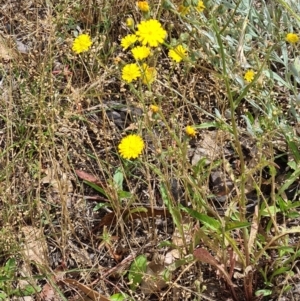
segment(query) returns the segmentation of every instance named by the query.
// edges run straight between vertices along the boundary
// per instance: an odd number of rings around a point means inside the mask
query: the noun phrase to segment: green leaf
[[[297,202],[288,202],[287,207],[287,209],[297,208],[300,207],[300,201],[295,201]]]
[[[290,169],[296,170],[297,169],[297,165],[295,161],[291,161],[286,164],[290,167],[292,168]]]
[[[133,301],[132,297],[131,299],[130,296],[124,293],[119,293],[112,295],[110,298],[111,301]]]
[[[103,190],[104,189],[95,184],[91,182],[85,180],[85,181],[82,182],[86,184],[89,186],[99,192],[103,195],[107,197],[107,195],[105,191]]]
[[[168,241],[163,241],[159,243],[158,244],[158,248],[171,247],[173,245],[172,242]]]
[[[0,292],[0,300],[7,300],[6,297],[7,299],[7,294],[3,293],[5,292]]]
[[[5,276],[8,276],[6,277],[12,278],[15,272],[16,266],[16,262],[14,258],[10,258],[6,263],[4,269]]]
[[[164,184],[161,184],[160,186],[160,190],[163,201],[170,213],[175,224],[179,231],[182,236],[183,234],[182,229],[181,216],[180,211],[174,206],[170,200],[169,195],[166,188]]]
[[[148,212],[147,208],[143,207],[137,207],[129,211],[130,215],[131,214],[139,212],[146,212],[144,213]]]
[[[296,57],[293,63],[291,64],[290,69],[295,79],[299,84],[300,80],[300,61],[299,57]]]
[[[124,177],[122,171],[118,168],[115,173],[113,177],[113,179],[114,183],[117,188],[118,191],[123,189],[123,183]]]
[[[235,222],[227,222],[225,227],[225,231],[231,231],[235,229],[247,228],[248,227],[252,224],[248,222],[233,221]]]
[[[264,289],[260,290],[259,290],[255,292],[255,296],[268,296],[272,294],[272,290]]]
[[[132,197],[132,194],[130,192],[121,190],[119,191],[118,192],[118,197],[121,199],[128,199]]]
[[[213,128],[218,127],[218,123],[214,122],[211,122],[207,123],[202,123],[198,125],[195,126],[195,129],[202,129]]]
[[[279,195],[284,192],[287,188],[297,180],[300,175],[300,169],[298,169],[294,171],[285,182],[282,186],[278,192]]]
[[[211,229],[215,231],[220,231],[221,227],[221,223],[217,220],[213,218],[206,215],[200,213],[192,209],[181,206],[181,209],[186,212],[190,214],[193,217],[197,219],[201,222],[206,226]]]
[[[270,207],[266,208],[260,212],[261,214],[261,216],[271,216],[269,215],[275,216],[277,212],[280,212],[280,209],[275,206],[268,206]]]
[[[130,267],[128,278],[131,284],[130,285],[131,289],[134,291],[136,290],[137,286],[141,283],[143,275],[145,274],[147,267],[147,260],[146,256],[142,255],[140,255],[134,260]]]
[[[108,203],[98,203],[93,209],[93,211],[97,211],[102,208],[105,207],[110,207],[112,206]]]
[[[40,286],[26,285],[22,290],[18,289],[14,290],[12,294],[16,296],[22,297],[25,296],[30,296],[39,292],[42,290]]]
[[[273,278],[278,275],[282,274],[290,270],[292,268],[288,267],[282,267],[273,272],[270,278],[270,282],[272,282]]]
[[[290,139],[291,138],[286,137],[289,149],[291,150],[295,158],[296,163],[300,162],[300,155],[299,151],[298,146],[295,142]]]
[[[299,214],[297,211],[293,211],[288,213],[287,212],[286,217],[290,219],[295,219],[299,217],[300,216],[300,212]]]

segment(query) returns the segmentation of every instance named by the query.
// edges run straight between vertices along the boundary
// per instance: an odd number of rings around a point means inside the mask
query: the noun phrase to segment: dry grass
[[[0,0],[0,70],[1,74],[0,131],[0,225],[0,300],[49,300],[106,300],[104,296],[131,300],[261,300],[283,300],[297,294],[298,279],[299,235],[298,191],[299,181],[298,95],[299,67],[293,61],[299,54],[298,44],[290,45],[284,42],[285,34],[300,26],[288,3],[276,1],[271,3],[244,1],[231,1],[221,4],[204,1],[207,8],[203,13],[194,12],[187,16],[180,16],[176,9],[180,3],[150,0],[152,18],[157,18],[168,32],[168,47],[179,41],[188,47],[190,59],[179,64],[172,63],[168,57],[168,48],[163,44],[148,62],[158,70],[157,80],[149,87],[136,83],[129,85],[120,79],[122,66],[132,60],[120,47],[120,41],[129,31],[125,24],[126,17],[132,17],[137,24],[144,18],[133,1],[90,0],[85,2],[64,0],[46,1],[40,0],[26,1]],[[146,147],[139,160],[123,160],[117,152],[120,139],[130,133],[137,133],[143,137]],[[75,35],[81,32],[89,34],[93,40],[92,49],[81,55],[74,54],[71,48]],[[255,70],[255,80],[248,85],[243,79],[244,71],[250,67]],[[198,134],[193,138],[187,137],[184,130],[187,125],[195,126]],[[152,103],[160,107],[156,115],[148,108]],[[135,267],[143,273],[138,277]],[[201,247],[194,253],[197,243]]]

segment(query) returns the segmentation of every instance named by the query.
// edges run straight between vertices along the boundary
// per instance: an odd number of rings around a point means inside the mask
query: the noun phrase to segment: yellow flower
[[[131,51],[133,56],[135,60],[142,60],[146,58],[150,55],[150,48],[145,46],[138,46],[134,48]]]
[[[150,19],[150,20],[143,21],[136,27],[138,27],[138,31],[136,31],[136,35],[138,36],[138,40],[143,44],[141,45],[147,45],[147,44],[151,47],[157,47],[161,42],[162,44],[167,36],[167,33],[162,27],[159,21],[158,21],[154,19]]]
[[[197,10],[199,11],[197,12],[204,12],[202,11],[206,8],[203,2],[204,1],[198,1],[198,3],[196,9]]]
[[[126,19],[126,26],[129,28],[133,28],[134,26],[134,22],[133,18],[130,17]]]
[[[195,137],[196,133],[196,130],[191,126],[187,126],[185,129],[186,134],[191,137]]]
[[[132,81],[137,79],[137,78],[141,76],[141,73],[139,68],[137,64],[133,63],[134,64],[128,64],[123,67],[122,72],[122,79],[126,81],[127,83],[131,83]]]
[[[148,84],[152,84],[154,82],[157,73],[155,68],[154,67],[150,67],[145,63],[143,63],[142,68],[142,80],[143,84],[148,85]]]
[[[150,105],[149,109],[150,107],[150,109],[153,113],[157,113],[159,111],[159,107],[155,105]]]
[[[138,7],[141,11],[147,13],[145,12],[149,12],[150,8],[149,9],[149,5],[147,1],[138,1],[137,4]]]
[[[72,49],[75,53],[79,54],[83,52],[88,51],[92,44],[92,42],[90,36],[86,34],[81,34],[77,36],[73,42]]]
[[[137,41],[137,36],[133,34],[130,34],[121,39],[121,45],[123,48],[123,50],[126,50],[128,48]]]
[[[120,155],[125,159],[129,159],[133,158],[134,159],[138,157],[142,152],[144,148],[144,143],[143,139],[139,136],[135,134],[130,134],[122,139],[118,147]]]
[[[286,36],[285,40],[290,43],[293,44],[297,43],[299,40],[299,38],[297,34],[292,33],[288,33]]]
[[[189,13],[190,7],[182,5],[180,5],[178,9],[178,12],[183,16],[187,15]]]
[[[249,70],[245,73],[244,78],[246,82],[251,83],[253,80],[255,76],[255,72],[254,71],[250,69],[251,70]]]
[[[182,45],[179,45],[174,48],[176,49],[171,49],[168,54],[168,56],[174,60],[174,61],[179,62],[183,59],[186,58],[187,51],[186,50]]]

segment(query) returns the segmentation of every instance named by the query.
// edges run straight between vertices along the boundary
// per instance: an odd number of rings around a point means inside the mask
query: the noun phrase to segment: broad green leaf
[[[227,222],[225,227],[225,231],[231,231],[235,229],[247,228],[248,227],[252,224],[248,222],[233,221],[235,222]]]
[[[118,191],[123,189],[123,183],[124,177],[122,171],[118,168],[115,173],[113,177],[113,179],[114,183],[117,188]]]
[[[148,212],[147,208],[143,207],[137,207],[129,211],[130,214],[140,212]]]
[[[130,192],[121,190],[119,191],[118,192],[118,197],[121,199],[127,199],[132,197],[132,194]]]
[[[291,219],[295,219],[299,217],[300,215],[300,213],[296,211],[293,211],[286,214],[286,216],[287,218]]]
[[[269,207],[264,209],[264,210],[261,211],[261,215],[264,216],[271,216],[269,215],[275,216],[276,214],[276,213],[280,212],[280,209],[275,206],[269,206]]]
[[[5,294],[5,293],[0,291],[0,300],[4,300],[2,301],[7,300],[6,297],[7,299],[7,294]]]
[[[300,169],[298,169],[294,171],[285,182],[282,186],[278,192],[279,196],[282,193],[292,184],[299,178],[300,174]]]
[[[124,293],[119,293],[112,295],[109,299],[112,301],[133,301],[133,299],[128,295]]]
[[[204,214],[202,214],[192,209],[181,206],[181,209],[186,212],[190,214],[193,217],[197,219],[209,228],[214,230],[215,231],[220,231],[221,227],[221,223],[217,220]]]
[[[300,81],[300,61],[299,57],[296,57],[294,61],[290,66],[290,69],[293,75],[295,80],[299,83]]]
[[[180,232],[181,235],[183,235],[182,229],[181,216],[180,211],[175,207],[174,206],[170,200],[169,197],[167,190],[164,184],[161,184],[160,186],[160,190],[163,201],[169,211],[176,226]]]
[[[141,283],[143,275],[145,274],[147,267],[147,260],[146,256],[142,255],[140,255],[134,260],[130,267],[128,278],[131,284],[130,285],[130,286],[133,291],[136,290],[137,286]]]
[[[272,294],[272,290],[264,289],[260,290],[259,290],[255,292],[255,296],[268,296]]]
[[[282,267],[273,272],[270,278],[271,283],[272,281],[272,279],[276,276],[284,273],[290,270],[292,268],[288,267]]]
[[[171,247],[173,245],[172,242],[168,241],[163,241],[159,243],[158,244],[158,248]]]
[[[291,161],[286,164],[290,167],[292,168],[290,169],[296,170],[297,169],[297,165],[295,161]]]
[[[88,185],[92,188],[99,192],[103,195],[107,197],[107,195],[103,188],[102,188],[95,184],[91,182],[87,181],[83,181],[84,183]]]
[[[13,277],[13,276],[15,272],[16,266],[16,262],[14,258],[10,258],[6,263],[4,269],[5,276],[10,277],[10,278]]]
[[[207,123],[202,123],[198,125],[195,126],[195,129],[200,129],[213,128],[218,127],[218,123],[214,122],[211,122]]]
[[[97,211],[102,208],[105,207],[110,207],[112,206],[108,203],[98,203],[93,209],[93,211]]]
[[[287,207],[287,209],[297,208],[300,207],[300,201],[295,201],[297,202],[288,202]]]
[[[42,290],[40,286],[36,286],[28,285],[23,288],[21,289],[23,290],[18,289],[14,290],[12,294],[16,296],[22,297],[25,296],[30,296],[39,292]]]

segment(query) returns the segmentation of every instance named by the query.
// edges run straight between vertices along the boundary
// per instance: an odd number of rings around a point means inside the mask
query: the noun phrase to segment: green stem
[[[241,221],[246,221],[246,200],[245,193],[246,175],[246,171],[244,158],[241,145],[239,139],[237,126],[235,118],[235,105],[231,91],[229,79],[227,75],[226,62],[225,54],[224,50],[223,45],[219,31],[215,21],[214,20],[214,24],[213,24],[218,42],[220,49],[220,54],[222,62],[222,74],[225,84],[230,105],[231,120],[232,126],[232,130],[235,142],[236,149],[240,160],[240,169],[241,173],[240,182],[240,187],[239,204],[241,211]],[[247,229],[243,229],[244,245],[245,250],[246,264],[245,269],[250,263],[250,257],[248,245],[248,234]]]

